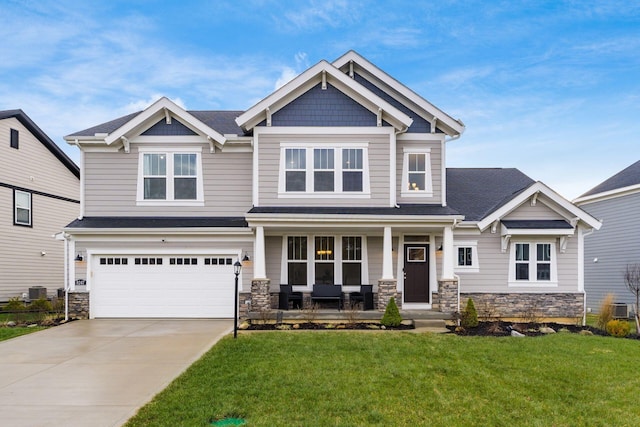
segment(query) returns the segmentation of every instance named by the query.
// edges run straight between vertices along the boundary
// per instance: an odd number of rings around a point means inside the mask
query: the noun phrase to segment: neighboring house
[[[392,296],[403,309],[434,310],[450,314],[459,310],[469,296],[501,317],[518,316],[534,308],[547,317],[575,319],[584,312],[582,249],[584,233],[600,226],[599,222],[542,184],[513,169],[446,169],[446,144],[460,137],[466,127],[351,50],[332,63],[321,61],[246,111],[186,111],[164,97],[145,110],[64,137],[82,150],[83,192],[80,218],[65,228],[72,251],[69,261],[73,304],[89,306],[90,317],[231,317],[233,312],[233,262],[248,257],[241,274],[241,304],[254,312],[271,308],[280,284],[292,284],[295,290],[310,294],[313,284],[340,284],[345,293],[358,290],[360,284],[374,284],[377,310],[383,310]],[[86,286],[76,286],[76,280],[86,280]],[[77,254],[86,261],[72,262]]]
[[[29,288],[39,286],[47,288],[49,298],[54,295],[56,290],[64,287],[64,243],[53,238],[67,223],[77,217],[79,212],[79,167],[21,110],[0,111],[0,157],[2,164],[0,171],[0,204],[1,210],[0,233],[3,237],[0,247],[0,301],[6,301],[10,298],[21,297],[23,293],[29,294]]]
[[[603,224],[601,230],[585,238],[585,288],[587,292],[587,308],[595,312],[599,311],[601,302],[607,294],[613,294],[615,302],[626,304],[635,304],[635,298],[624,283],[624,274],[627,264],[640,263],[640,226],[637,221],[640,216],[640,161],[638,161],[577,198],[574,202],[595,217],[601,219]]]

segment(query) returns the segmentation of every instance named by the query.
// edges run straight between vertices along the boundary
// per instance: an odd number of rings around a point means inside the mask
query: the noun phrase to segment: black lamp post
[[[237,337],[238,315],[238,277],[242,269],[242,265],[238,259],[233,265],[234,269],[235,279],[235,291],[234,298],[235,296],[234,311],[234,339],[238,338]]]

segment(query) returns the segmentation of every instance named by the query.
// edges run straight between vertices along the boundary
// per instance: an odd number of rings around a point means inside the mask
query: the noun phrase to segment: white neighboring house
[[[462,136],[465,126],[351,50],[333,62],[320,61],[246,111],[186,111],[165,97],[142,111],[68,135],[65,140],[81,149],[83,171],[81,217],[64,228],[71,249],[69,282],[73,304],[89,306],[89,317],[231,317],[233,312],[233,261],[248,259],[240,275],[240,299],[243,309],[257,311],[275,307],[280,284],[288,284],[308,297],[315,284],[341,285],[345,295],[365,284],[373,285],[376,309],[383,311],[392,296],[403,309],[440,311],[448,315],[460,310],[470,296],[502,317],[513,317],[535,308],[541,316],[576,320],[584,311],[583,264],[583,235],[601,223],[544,185],[513,169],[474,169],[446,168],[446,145]]]
[[[0,171],[0,207],[3,219],[0,223],[0,233],[3,237],[0,247],[0,301],[4,302],[11,298],[20,297],[25,293],[29,296],[29,288],[44,287],[49,297],[56,295],[56,290],[64,287],[64,243],[53,238],[68,222],[77,217],[79,211],[80,173],[78,166],[20,109],[0,111],[0,157],[2,164]],[[35,292],[39,297],[41,292]]]
[[[640,161],[637,161],[574,200],[578,206],[603,222],[602,229],[585,239],[585,288],[587,292],[587,308],[595,312],[599,311],[601,302],[607,294],[613,294],[617,307],[618,314],[631,313],[630,305],[635,303],[635,297],[627,288],[624,282],[623,275],[627,265],[640,263],[640,227],[637,221],[640,216]]]

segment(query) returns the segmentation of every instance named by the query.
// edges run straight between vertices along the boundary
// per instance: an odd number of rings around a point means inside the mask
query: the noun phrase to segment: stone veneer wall
[[[461,293],[461,305],[465,305],[468,298],[472,298],[479,316],[494,314],[493,317],[528,317],[532,316],[548,318],[576,318],[583,317],[585,293]]]
[[[402,306],[402,301],[397,291],[397,281],[394,279],[390,280],[378,280],[377,307],[378,311],[384,312],[389,301],[394,297],[396,304],[400,309]]]
[[[251,297],[250,312],[256,312],[267,311],[271,309],[270,280],[271,279],[257,279],[252,281],[251,286]]]
[[[438,293],[437,302],[440,312],[448,314],[453,314],[458,312],[458,281],[454,279],[455,280],[442,280],[438,281],[439,288],[438,289]]]
[[[68,294],[68,311],[70,319],[89,319],[89,292],[78,292],[70,291]]]

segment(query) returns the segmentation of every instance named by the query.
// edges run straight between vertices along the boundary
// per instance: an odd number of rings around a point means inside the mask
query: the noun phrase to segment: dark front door
[[[405,249],[404,274],[404,303],[430,303],[429,292],[429,244],[406,244]]]

